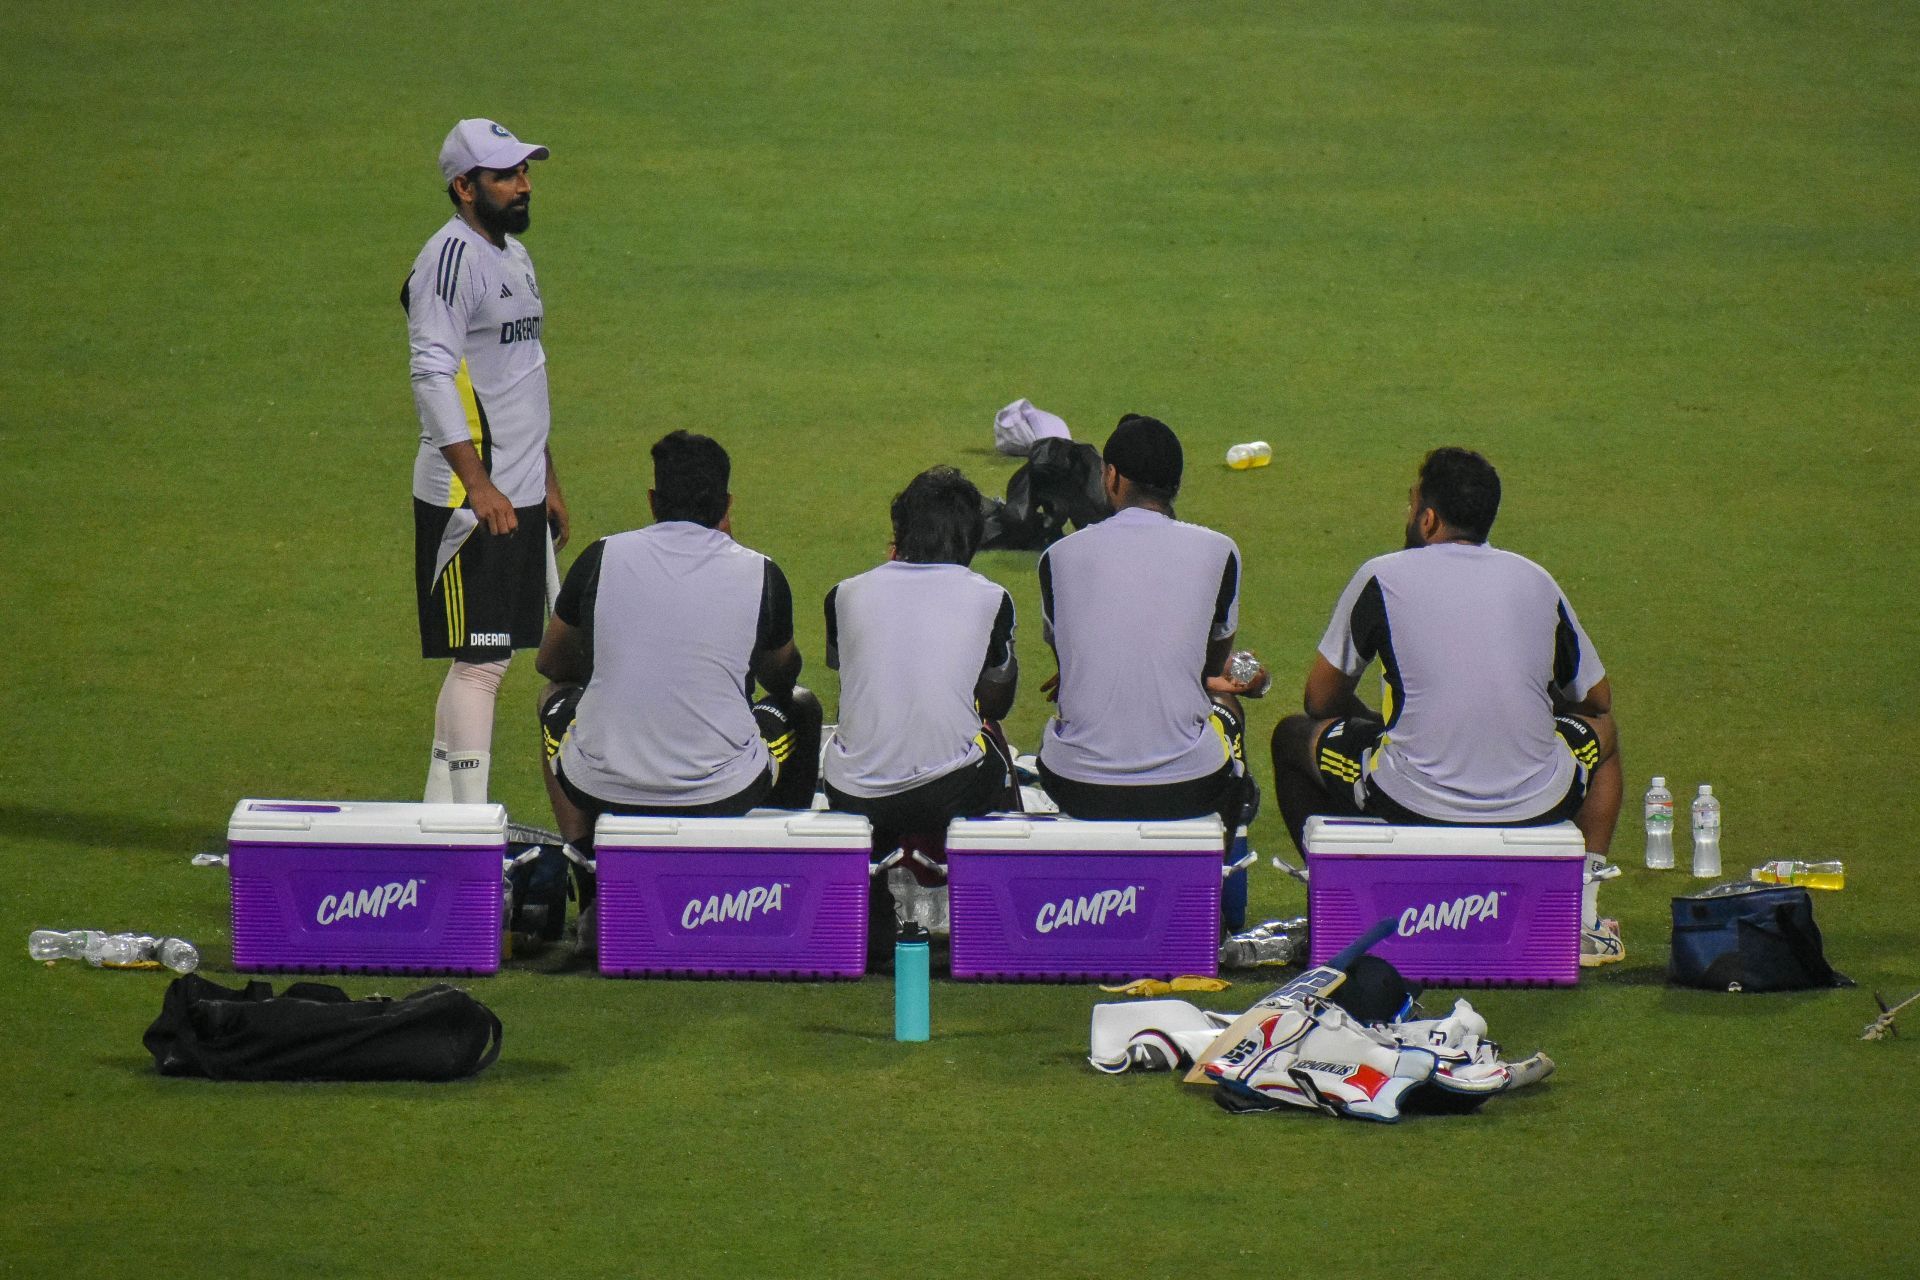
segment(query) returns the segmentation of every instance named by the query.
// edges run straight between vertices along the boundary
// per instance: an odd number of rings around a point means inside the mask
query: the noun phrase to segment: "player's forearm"
[[[1005,718],[1014,704],[1018,682],[1018,661],[1010,657],[1006,666],[998,672],[983,673],[976,685],[975,692],[976,704],[983,718],[997,721]]]
[[[440,451],[459,480],[471,495],[490,491],[497,492],[476,449],[469,439],[442,446]]]
[[[590,677],[592,664],[580,630],[555,617],[550,619],[536,657],[536,670],[543,676],[557,683],[583,683]]]

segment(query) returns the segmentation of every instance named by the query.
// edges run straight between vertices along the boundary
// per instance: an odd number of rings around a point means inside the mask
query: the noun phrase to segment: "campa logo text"
[[[1398,936],[1409,937],[1427,932],[1445,929],[1460,930],[1477,921],[1498,918],[1499,901],[1503,895],[1500,890],[1484,894],[1473,894],[1438,903],[1429,903],[1419,907],[1408,907],[1399,917],[1397,931]]]
[[[710,895],[704,900],[697,898],[688,901],[682,913],[681,922],[683,929],[692,930],[710,923],[751,920],[756,914],[780,911],[783,907],[783,892],[790,884],[778,882],[767,885],[758,885],[729,894]]]
[[[357,891],[326,895],[320,900],[315,915],[316,923],[323,926],[342,920],[371,917],[384,918],[390,910],[395,911],[419,905],[420,879],[410,879],[403,882],[394,882]]]
[[[1061,928],[1085,924],[1103,924],[1110,916],[1117,917],[1135,913],[1138,909],[1138,895],[1145,886],[1129,885],[1122,888],[1106,889],[1090,895],[1044,903],[1036,915],[1034,930],[1042,935]]]

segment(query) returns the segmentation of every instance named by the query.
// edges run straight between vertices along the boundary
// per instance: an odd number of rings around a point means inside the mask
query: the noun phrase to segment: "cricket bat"
[[[1224,1055],[1241,1039],[1255,1030],[1261,1020],[1273,1010],[1282,999],[1295,1000],[1308,996],[1323,999],[1346,981],[1348,967],[1394,930],[1397,918],[1386,916],[1323,964],[1305,971],[1269,993],[1220,1031],[1202,1054],[1196,1056],[1191,1068],[1183,1078],[1184,1084],[1213,1083],[1204,1070],[1206,1064]]]

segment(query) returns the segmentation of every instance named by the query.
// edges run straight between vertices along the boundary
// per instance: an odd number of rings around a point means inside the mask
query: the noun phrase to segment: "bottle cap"
[[[928,942],[930,936],[928,930],[916,920],[907,920],[900,925],[897,937],[898,942],[904,944],[924,944]]]
[[[1667,784],[1664,776],[1657,775],[1652,778],[1651,783],[1651,788],[1662,788]]]
[[[1699,795],[1713,795],[1711,784],[1706,784],[1702,783],[1699,788]]]

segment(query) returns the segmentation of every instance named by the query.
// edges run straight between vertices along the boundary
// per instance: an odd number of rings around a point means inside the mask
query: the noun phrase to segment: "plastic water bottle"
[[[1674,799],[1662,776],[1654,776],[1644,798],[1645,846],[1645,866],[1650,869],[1672,869],[1675,864],[1673,844]]]
[[[1709,784],[1702,784],[1692,806],[1692,823],[1693,845],[1692,874],[1700,878],[1715,878],[1721,875],[1720,837],[1721,833],[1721,807]]]
[[[184,939],[125,933],[109,935],[97,930],[54,931],[37,929],[31,933],[28,944],[29,955],[36,960],[84,959],[94,966],[128,966],[146,963],[158,963],[178,973],[190,973],[199,966],[198,950]]]
[[[1263,440],[1232,445],[1226,452],[1226,463],[1230,469],[1239,470],[1253,469],[1269,465],[1272,457],[1271,445]]]
[[[897,938],[895,953],[895,1039],[904,1042],[924,1042],[930,1039],[930,950],[928,933],[917,921],[908,920],[901,925]]]

